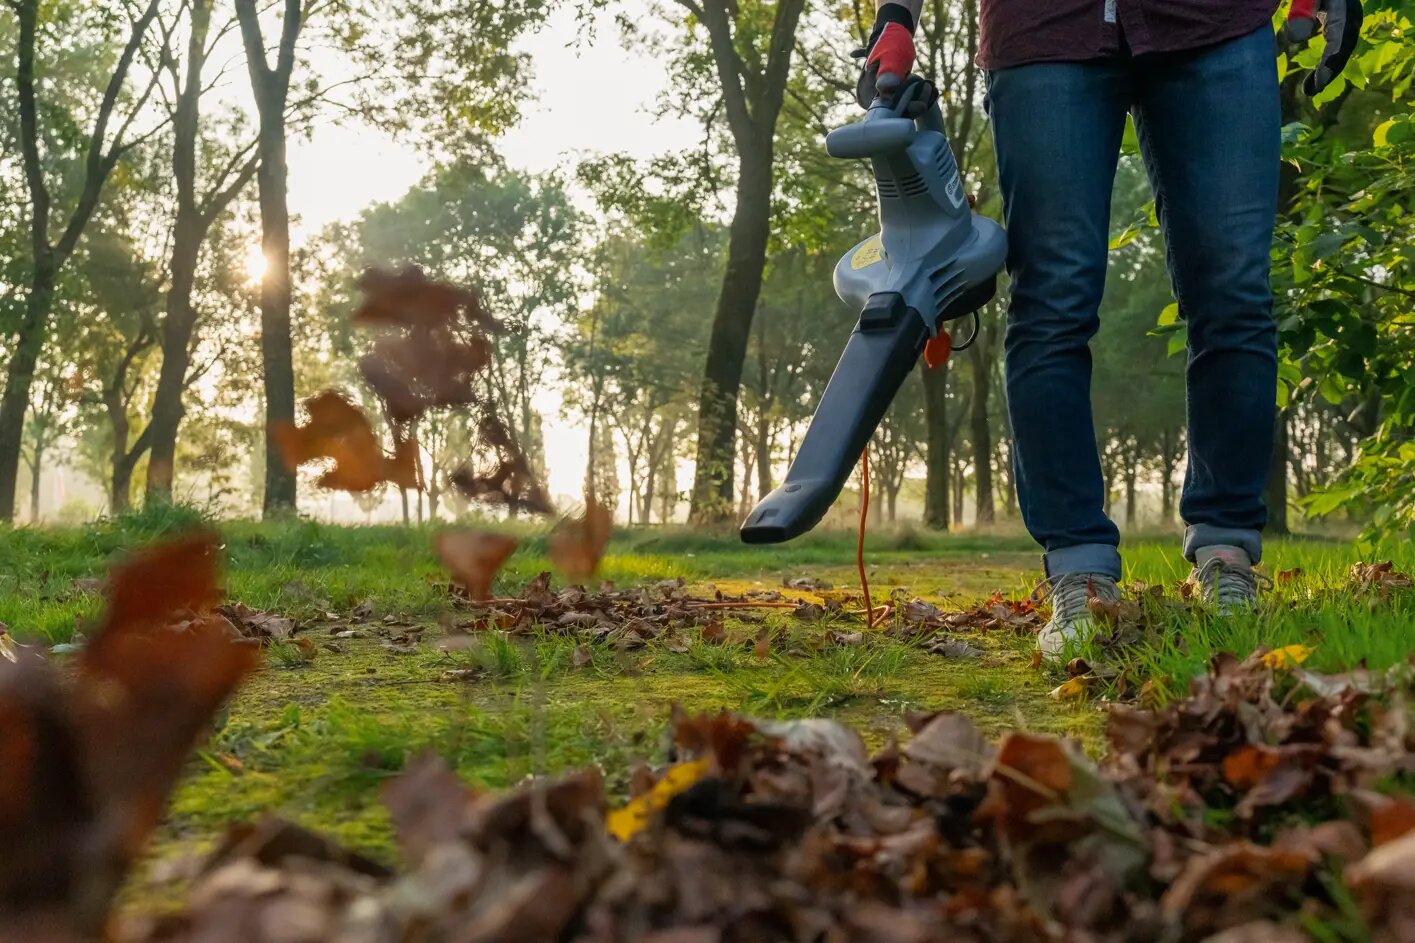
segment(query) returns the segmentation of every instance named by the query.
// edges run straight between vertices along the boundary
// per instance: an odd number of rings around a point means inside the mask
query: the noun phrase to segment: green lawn
[[[671,705],[697,710],[727,708],[764,716],[835,716],[853,723],[875,747],[903,730],[902,717],[911,710],[955,709],[971,714],[990,733],[1017,726],[1070,735],[1098,751],[1106,686],[1096,685],[1094,698],[1059,700],[1048,694],[1065,676],[1032,667],[1031,639],[997,631],[966,635],[983,656],[954,660],[881,636],[853,645],[832,644],[829,631],[849,623],[802,623],[775,613],[768,618],[785,636],[764,659],[752,651],[755,626],[728,619],[729,645],[694,641],[684,653],[653,644],[629,653],[598,643],[577,654],[578,640],[547,631],[509,638],[492,633],[449,647],[439,626],[450,599],[426,529],[235,524],[224,525],[229,596],[299,619],[316,652],[311,661],[292,645],[270,649],[265,667],[234,701],[175,796],[158,848],[160,854],[205,848],[225,822],[272,810],[325,830],[375,856],[391,858],[388,824],[378,802],[378,787],[420,749],[436,749],[473,784],[499,788],[531,775],[599,763],[613,792],[623,792],[635,761],[659,762]],[[1223,620],[1176,614],[1160,617],[1146,643],[1102,656],[1132,682],[1150,681],[1149,697],[1173,697],[1216,651],[1303,643],[1315,648],[1308,667],[1336,671],[1362,663],[1380,669],[1415,652],[1415,598],[1404,592],[1381,601],[1346,591],[1347,570],[1358,559],[1393,559],[1400,570],[1415,570],[1415,552],[1406,544],[1359,553],[1350,543],[1292,539],[1269,548],[1268,571],[1299,569],[1254,616]],[[90,584],[114,558],[193,521],[183,512],[169,512],[73,530],[0,532],[0,619],[21,644],[68,642],[101,605]],[[810,576],[849,591],[855,584],[853,535],[818,533],[781,548],[743,548],[732,536],[676,531],[621,534],[613,541],[601,575],[621,586],[683,576],[697,592],[781,588],[783,578]],[[877,598],[897,588],[951,610],[971,607],[994,592],[1023,597],[1040,577],[1038,555],[1026,538],[902,531],[872,535],[867,558]],[[1148,539],[1125,546],[1130,579],[1170,585],[1188,573],[1173,540]],[[530,531],[496,589],[510,595],[546,566],[543,534]],[[166,873],[152,872],[133,892],[149,903],[175,891]],[[373,617],[358,623],[350,615],[368,600]],[[400,636],[422,628],[421,641],[407,645]]]

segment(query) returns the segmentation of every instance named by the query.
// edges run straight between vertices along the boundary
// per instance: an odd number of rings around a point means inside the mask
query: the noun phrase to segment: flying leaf
[[[454,581],[464,587],[471,599],[480,601],[491,597],[491,588],[494,578],[517,547],[519,541],[509,536],[462,529],[454,529],[440,532],[435,539],[435,546],[440,559]]]
[[[444,283],[432,281],[415,265],[398,271],[370,268],[361,275],[358,284],[364,295],[363,303],[353,315],[354,323],[364,325],[391,325],[407,327],[447,327],[461,318],[490,325],[475,293]]]
[[[385,455],[363,412],[335,391],[326,391],[304,402],[310,421],[302,426],[285,423],[272,424],[271,434],[288,468],[292,471],[308,461],[330,457],[336,464],[317,481],[321,487],[358,493],[370,491],[383,481],[392,481],[402,487],[418,487],[418,458],[416,445],[410,441],[400,442],[392,459]]]
[[[610,510],[592,501],[587,505],[584,515],[578,520],[566,522],[550,537],[548,550],[551,561],[570,581],[581,581],[589,579],[597,569],[611,535],[612,523],[612,514]]]
[[[466,341],[458,339],[449,332],[414,329],[402,333],[388,335],[377,340],[370,352],[359,360],[359,369],[365,380],[386,405],[389,415],[397,422],[415,419],[433,407],[470,405],[478,401],[471,384],[475,374],[490,363],[490,343],[481,335]]]

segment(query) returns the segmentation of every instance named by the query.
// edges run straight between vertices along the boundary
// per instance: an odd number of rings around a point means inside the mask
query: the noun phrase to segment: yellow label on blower
[[[859,246],[851,256],[850,263],[852,270],[858,270],[881,261],[883,257],[883,250],[881,237],[876,235]]]

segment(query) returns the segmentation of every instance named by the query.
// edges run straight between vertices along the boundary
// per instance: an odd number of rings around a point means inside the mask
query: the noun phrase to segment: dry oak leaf
[[[440,559],[454,581],[465,588],[471,599],[479,601],[491,598],[491,588],[494,578],[519,544],[515,538],[497,534],[461,529],[442,531],[435,539],[435,547]]]
[[[271,434],[288,468],[293,471],[306,462],[322,458],[333,458],[336,464],[317,481],[321,487],[352,492],[367,492],[386,480],[400,487],[416,489],[419,485],[417,445],[411,440],[399,442],[391,459],[384,454],[363,412],[337,392],[326,391],[304,402],[310,422],[302,426],[280,421],[271,425]]]
[[[581,581],[591,578],[597,569],[610,537],[612,528],[612,514],[610,510],[591,500],[587,505],[584,516],[577,520],[566,522],[551,535],[548,550],[551,561],[570,581]]]

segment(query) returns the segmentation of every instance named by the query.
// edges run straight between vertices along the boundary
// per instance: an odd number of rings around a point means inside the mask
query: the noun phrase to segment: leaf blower
[[[829,132],[826,149],[833,158],[870,158],[877,187],[881,231],[855,246],[834,268],[834,286],[841,299],[861,313],[783,483],[764,498],[748,516],[740,531],[743,542],[754,544],[780,543],[795,538],[817,525],[835,501],[899,389],[929,342],[948,350],[948,323],[973,314],[973,335],[977,331],[977,311],[993,297],[1006,254],[1006,237],[1000,224],[972,212],[945,130],[933,85],[913,75],[891,96],[876,98],[861,121]]]

